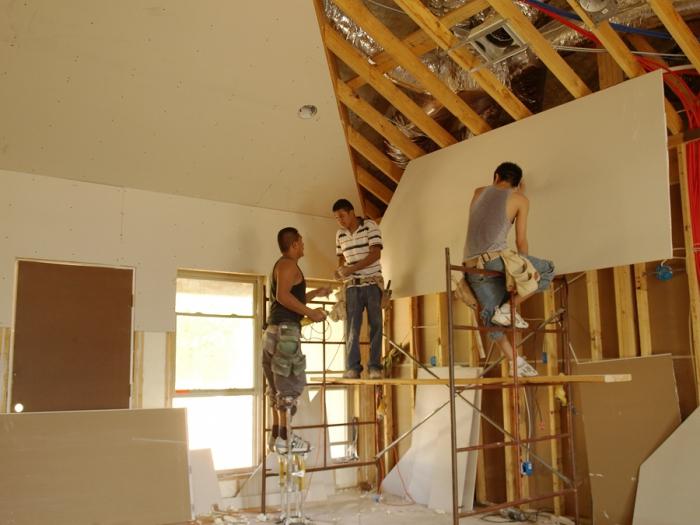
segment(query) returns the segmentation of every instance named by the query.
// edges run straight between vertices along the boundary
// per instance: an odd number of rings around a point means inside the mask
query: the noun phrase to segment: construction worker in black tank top
[[[279,231],[277,238],[282,257],[276,262],[273,268],[270,281],[270,311],[262,343],[263,351],[263,367],[268,386],[267,394],[273,411],[273,425],[268,445],[270,449],[283,454],[287,453],[287,409],[291,408],[292,414],[296,412],[296,403],[306,384],[305,368],[306,362],[300,346],[300,337],[301,321],[305,316],[315,322],[325,321],[326,313],[324,309],[311,309],[305,305],[316,297],[326,296],[332,291],[327,288],[321,288],[306,292],[306,283],[302,272],[298,265],[298,261],[304,254],[304,245],[302,237],[295,228],[287,227]],[[295,434],[289,440],[293,452],[308,452],[310,444]]]

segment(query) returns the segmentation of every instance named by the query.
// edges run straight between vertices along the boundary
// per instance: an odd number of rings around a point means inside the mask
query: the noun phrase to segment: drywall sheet
[[[450,416],[447,405],[412,433],[411,447],[383,481],[382,488],[386,492],[404,497],[406,490],[415,501],[436,510],[451,511],[452,503]],[[413,421],[414,426],[439,407],[449,400],[449,390],[442,385],[418,386],[416,393],[416,404]],[[458,492],[463,511],[472,509],[476,468],[476,454],[458,454]],[[476,443],[478,439],[478,417],[471,406],[462,400],[457,399],[456,409],[458,436],[457,446],[461,447]],[[461,367],[454,370],[457,378],[477,377],[481,369]],[[465,398],[478,407],[480,402],[480,391],[473,390],[463,392]],[[447,368],[432,368],[439,377],[447,378],[448,374]],[[423,370],[418,370],[418,378],[428,378],[433,377]]]
[[[698,522],[697,491],[700,481],[700,409],[696,409],[673,433],[641,466],[634,511],[633,525],[685,525]]]
[[[528,230],[531,254],[554,260],[559,274],[667,258],[672,254],[667,148],[662,76],[658,73],[643,76],[421,157],[409,163],[381,224],[384,246],[382,262],[386,280],[391,278],[395,298],[445,291],[444,248],[450,247],[453,265],[461,261],[468,223],[468,209],[475,188],[491,184],[494,170],[503,161],[514,161],[524,168],[527,195],[531,202]]]
[[[584,427],[593,507],[593,522],[599,525],[631,524],[640,466],[680,423],[680,414],[672,359],[670,355],[612,360],[574,365],[573,374],[613,374],[628,373],[632,375],[632,381],[628,383],[590,384],[576,385],[581,405],[577,409]]]
[[[194,516],[209,515],[212,511],[213,504],[222,507],[222,501],[219,483],[213,462],[212,452],[211,449],[196,449],[189,451],[189,457],[191,473],[191,484],[192,504]]]
[[[276,238],[278,230],[287,226],[297,227],[305,239],[305,255],[299,264],[307,276],[331,278],[335,264],[334,237],[337,226],[330,217],[321,217],[123,188],[119,188],[0,170],[0,326],[11,326],[15,265],[18,258],[73,262],[131,268],[135,269],[134,325],[136,330],[162,332],[175,331],[175,283],[178,268],[197,269],[267,275],[279,254]]]
[[[35,525],[42,523],[61,525],[89,524],[94,525],[148,525],[182,522],[190,519],[190,504],[186,418],[185,409],[153,409],[7,414],[0,415],[0,524]]]

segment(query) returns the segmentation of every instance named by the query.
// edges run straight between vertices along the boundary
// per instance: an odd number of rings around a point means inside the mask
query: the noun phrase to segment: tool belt
[[[496,259],[501,258],[501,251],[495,252],[488,252],[481,254],[466,261],[464,261],[464,265],[468,268],[472,268],[483,269],[486,263]]]

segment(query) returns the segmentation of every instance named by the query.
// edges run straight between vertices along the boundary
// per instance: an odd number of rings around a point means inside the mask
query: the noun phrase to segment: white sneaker
[[[310,443],[293,432],[290,442],[293,454],[304,454],[310,452],[311,448]],[[287,446],[287,440],[282,439],[281,437],[277,437],[275,441],[275,449],[278,454],[287,454],[288,451]]]
[[[536,369],[529,364],[523,357],[519,356],[517,358],[517,373],[518,377],[534,377],[539,375]],[[512,361],[510,364],[509,374],[512,378],[513,375],[512,366]]]
[[[511,326],[511,312],[510,303],[505,303],[495,309],[491,322],[500,326]],[[529,324],[523,319],[516,310],[515,318],[516,320],[516,328],[528,328]]]

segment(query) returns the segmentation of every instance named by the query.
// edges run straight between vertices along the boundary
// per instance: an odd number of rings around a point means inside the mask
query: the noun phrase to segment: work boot
[[[359,371],[355,369],[348,369],[350,370],[346,370],[343,374],[343,378],[348,379],[359,379],[360,377],[360,371]]]
[[[382,369],[376,368],[371,368],[369,371],[369,379],[374,380],[384,379],[384,374]]]

